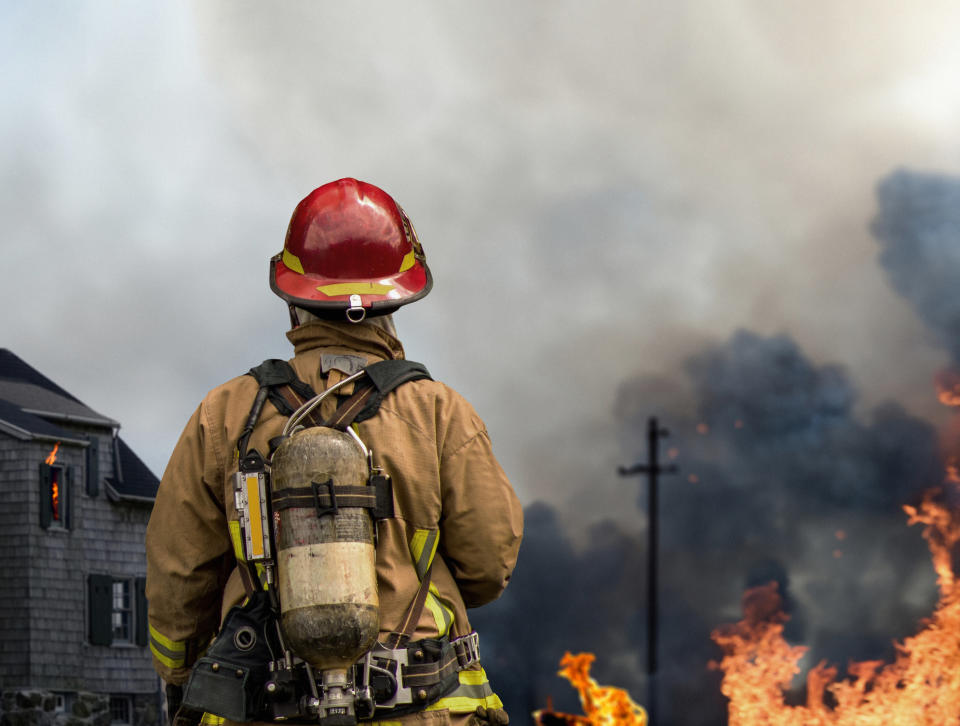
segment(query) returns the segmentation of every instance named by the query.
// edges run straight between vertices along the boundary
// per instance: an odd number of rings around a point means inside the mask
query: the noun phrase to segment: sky
[[[259,3],[248,0],[124,4],[64,1],[0,5],[0,187],[0,240],[3,275],[0,342],[97,411],[122,422],[121,434],[158,476],[189,415],[208,389],[268,358],[290,356],[285,306],[268,291],[267,271],[295,204],[317,185],[349,175],[377,184],[398,199],[416,226],[436,282],[430,296],[394,316],[409,355],[466,396],[486,421],[497,453],[524,503],[552,506],[572,539],[583,546],[589,526],[612,519],[631,537],[645,530],[636,481],[620,479],[615,468],[642,456],[645,417],[670,414],[678,431],[693,432],[705,400],[703,371],[718,361],[751,361],[779,351],[811,375],[841,382],[826,391],[843,390],[842,415],[866,442],[882,439],[876,408],[895,401],[907,418],[943,430],[952,421],[933,396],[933,377],[951,361],[951,348],[933,324],[921,274],[905,284],[884,248],[878,189],[902,179],[949,179],[960,174],[960,48],[954,38],[960,11],[954,3],[720,1],[464,3]],[[686,461],[699,465],[706,453],[692,450]]]

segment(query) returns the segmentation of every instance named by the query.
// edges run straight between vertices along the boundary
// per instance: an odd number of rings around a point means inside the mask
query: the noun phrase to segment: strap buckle
[[[403,686],[404,672],[409,662],[407,648],[389,649],[377,642],[363,657],[364,680],[363,687],[369,688],[372,671],[377,671],[388,676],[396,686],[395,691],[389,699],[376,701],[376,709],[389,709],[394,707],[413,703],[412,688]]]
[[[329,514],[336,516],[339,511],[332,478],[324,482],[311,482],[311,490],[313,494],[314,506],[316,513],[318,519],[324,515]],[[320,501],[320,489],[325,487],[331,502],[331,507],[322,507]]]
[[[480,661],[479,646],[479,637],[478,632],[474,631],[467,635],[450,641],[456,653],[459,669],[462,670]]]

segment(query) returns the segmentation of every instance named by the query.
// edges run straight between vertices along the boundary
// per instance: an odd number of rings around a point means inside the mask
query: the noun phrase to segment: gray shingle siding
[[[24,688],[121,694],[154,694],[158,686],[147,647],[126,644],[92,645],[89,641],[90,606],[88,600],[88,578],[92,573],[131,581],[131,596],[135,595],[134,579],[144,576],[146,568],[143,539],[157,480],[132,451],[123,448],[140,501],[112,501],[107,495],[107,481],[119,481],[114,448],[117,423],[91,409],[8,350],[0,348],[0,559],[4,564],[4,576],[0,578],[0,691],[10,694],[11,690]],[[73,473],[68,511],[69,529],[41,527],[41,463],[60,440],[56,463]],[[91,438],[97,440],[98,484],[96,497],[87,495],[87,451]],[[136,633],[136,619],[146,614],[135,612],[131,636]]]
[[[6,567],[0,606],[0,687],[7,689],[26,685],[54,690],[85,690],[108,693],[151,693],[157,689],[148,649],[137,645],[95,646],[88,644],[87,576],[92,573],[107,574],[119,579],[142,577],[146,570],[143,540],[150,505],[110,502],[103,490],[93,499],[86,494],[85,469],[85,447],[63,443],[58,450],[57,464],[73,468],[71,530],[43,529],[39,526],[40,507],[39,466],[53,448],[48,441],[21,441],[0,433],[0,536],[0,555]],[[111,432],[71,425],[71,433],[97,436],[101,441],[99,458],[101,479],[114,476]]]

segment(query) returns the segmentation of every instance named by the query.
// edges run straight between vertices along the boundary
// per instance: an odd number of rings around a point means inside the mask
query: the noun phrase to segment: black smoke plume
[[[724,343],[711,345],[682,362],[672,388],[642,377],[621,384],[613,414],[625,439],[624,464],[644,459],[647,416],[655,413],[671,431],[662,451],[680,466],[680,474],[661,478],[659,725],[726,723],[726,704],[719,690],[719,675],[706,666],[718,654],[708,636],[717,625],[739,619],[740,594],[749,586],[777,580],[790,615],[786,637],[811,647],[806,666],[825,658],[842,667],[850,660],[893,657],[892,641],[916,631],[918,620],[931,612],[935,598],[932,568],[920,532],[908,528],[901,507],[943,479],[935,429],[890,402],[861,417],[856,414],[857,392],[843,367],[813,363],[788,336],[765,337],[741,330]],[[640,495],[635,529],[607,521],[583,522],[579,531],[566,531],[559,523],[576,519],[539,502],[527,508],[526,536],[513,582],[499,602],[475,613],[473,622],[482,635],[488,669],[499,693],[520,724],[551,695],[556,709],[581,712],[572,688],[554,674],[564,650],[596,652],[594,675],[599,683],[627,688],[640,703],[646,699],[644,665],[646,520]],[[619,483],[644,491],[643,479],[623,479]]]

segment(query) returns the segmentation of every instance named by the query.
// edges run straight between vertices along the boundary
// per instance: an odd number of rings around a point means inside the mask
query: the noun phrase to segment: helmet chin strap
[[[291,329],[295,329],[299,327],[301,323],[298,318],[298,314],[297,309],[294,305],[288,303],[288,309],[290,320],[291,325]]]
[[[367,317],[362,321],[356,321],[350,320],[349,322],[356,324],[363,322],[379,328],[395,338],[397,337],[397,333],[392,313],[391,314]],[[321,320],[323,319],[302,308],[289,304],[288,305],[289,314],[291,323],[291,329],[294,329],[313,320]]]

